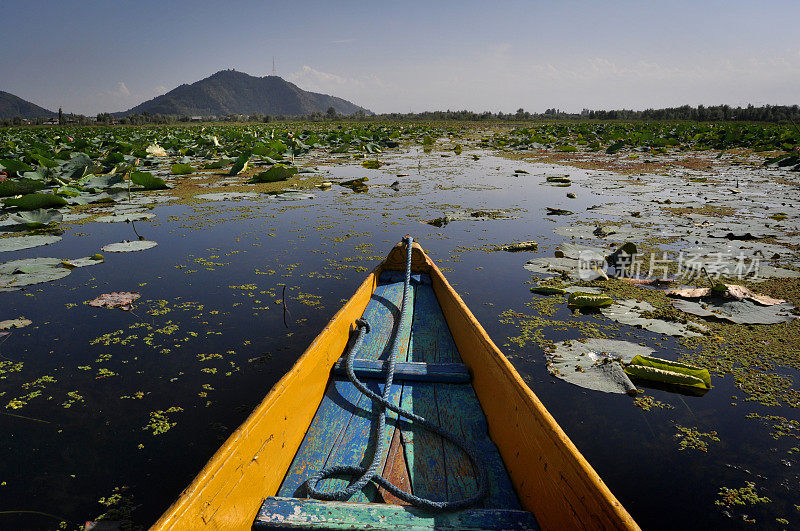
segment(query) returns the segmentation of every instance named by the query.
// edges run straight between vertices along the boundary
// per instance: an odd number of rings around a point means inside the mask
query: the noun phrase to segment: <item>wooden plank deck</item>
[[[428,529],[465,531],[476,530],[538,530],[539,526],[532,514],[526,511],[512,510],[484,509],[432,514],[417,509],[404,506],[381,504],[356,504],[341,502],[327,502],[315,500],[302,500],[291,498],[268,498],[262,506],[253,526],[255,531],[274,529],[315,529],[338,530],[367,529],[392,529],[415,530]]]
[[[486,419],[470,383],[448,382],[448,373],[460,373],[460,357],[427,275],[415,275],[412,292],[414,315],[410,332],[397,340],[401,342],[397,362],[409,362],[393,385],[391,396],[393,402],[444,427],[475,447],[486,462],[489,475],[489,494],[481,506],[487,509],[516,510],[520,505],[498,451],[488,434]],[[334,372],[323,400],[277,496],[282,497],[305,497],[302,485],[311,473],[335,464],[361,465],[371,457],[370,433],[375,429],[371,400],[357,391],[341,372],[341,368]],[[405,421],[397,421],[395,413],[390,413],[387,417],[386,449],[393,443],[392,464],[381,463],[385,475],[407,475],[413,494],[436,500],[458,500],[474,494],[476,475],[463,452],[438,436]],[[382,365],[374,360],[386,360],[390,350],[390,338],[397,328],[403,288],[403,272],[390,271],[383,274],[364,314],[371,328],[356,358],[373,361],[359,362],[360,376],[376,393],[382,391]],[[348,501],[364,503],[385,501],[377,489],[371,485]],[[327,480],[324,490],[331,491],[346,485],[345,479]],[[420,381],[413,374],[430,373],[431,381]],[[442,381],[437,381],[436,372],[443,372]],[[432,364],[430,371],[419,364]],[[409,373],[408,379],[402,374],[404,370]]]

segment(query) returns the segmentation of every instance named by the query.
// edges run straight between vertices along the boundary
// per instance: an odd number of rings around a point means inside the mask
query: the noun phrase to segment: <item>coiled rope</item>
[[[357,333],[353,346],[345,356],[346,372],[349,379],[358,390],[373,401],[373,411],[378,415],[378,427],[374,434],[375,445],[376,449],[368,466],[363,467],[339,465],[331,466],[311,475],[305,483],[306,491],[311,498],[332,501],[345,501],[371,481],[383,488],[398,498],[414,506],[434,511],[454,511],[464,509],[474,505],[484,498],[488,491],[488,476],[484,463],[475,450],[454,435],[422,417],[394,405],[389,401],[394,375],[398,347],[397,336],[403,337],[405,331],[409,325],[413,309],[407,304],[411,277],[412,236],[407,236],[403,239],[406,244],[406,267],[399,325],[397,334],[393,335],[385,384],[382,397],[378,395],[366,387],[355,375],[353,366],[354,354],[360,350],[364,337],[370,330],[370,324],[364,319],[356,319]],[[378,469],[383,461],[385,449],[386,415],[387,409],[420,425],[450,442],[466,454],[474,466],[477,476],[477,493],[468,498],[454,501],[436,501],[416,496],[397,487],[381,476]],[[318,489],[321,482],[328,478],[342,475],[358,476],[358,478],[346,487],[332,492],[324,492]]]

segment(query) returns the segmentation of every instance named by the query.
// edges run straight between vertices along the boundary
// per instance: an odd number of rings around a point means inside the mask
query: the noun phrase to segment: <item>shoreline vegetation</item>
[[[358,122],[378,123],[388,122],[469,122],[498,124],[526,122],[654,122],[665,121],[716,122],[800,124],[800,105],[731,106],[723,104],[708,106],[700,105],[638,110],[629,109],[599,110],[584,109],[579,113],[572,113],[553,108],[547,109],[542,113],[530,112],[520,108],[514,113],[493,112],[489,111],[477,112],[465,110],[427,111],[422,112],[370,114],[361,110],[351,114],[340,114],[332,106],[324,113],[320,111],[302,116],[272,115],[260,113],[249,114],[232,114],[225,116],[207,116],[168,114],[135,113],[122,116],[118,113],[103,112],[93,117],[75,113],[59,114],[57,125],[136,125],[192,123],[204,124],[217,123],[239,123]],[[49,124],[56,116],[40,116],[33,118],[15,116],[0,119],[0,127]]]

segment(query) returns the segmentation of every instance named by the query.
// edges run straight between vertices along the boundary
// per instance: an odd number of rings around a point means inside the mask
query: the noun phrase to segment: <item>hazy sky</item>
[[[271,74],[274,55],[278,75],[306,89],[336,95],[377,112],[461,109],[512,112],[521,107],[538,113],[552,106],[564,110],[661,107],[685,104],[800,104],[800,1],[770,2],[647,1],[571,2],[438,1],[282,2],[252,1],[35,1],[0,0],[0,88],[50,109],[94,115],[99,112],[124,110],[184,83],[192,83],[227,67],[258,76]]]

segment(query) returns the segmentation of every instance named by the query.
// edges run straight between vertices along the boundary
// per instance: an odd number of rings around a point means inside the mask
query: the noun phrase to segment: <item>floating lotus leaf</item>
[[[592,280],[601,276],[583,268],[579,269],[581,262],[578,260],[564,257],[560,258],[556,257],[545,257],[529,260],[523,267],[531,273],[556,275],[564,273],[574,280]],[[587,278],[582,278],[582,276],[587,276]]]
[[[711,385],[710,372],[706,369],[678,362],[650,356],[637,355],[625,368],[625,372],[629,375],[666,384],[694,387],[701,389],[709,389]]]
[[[83,177],[89,172],[89,168],[92,166],[92,162],[89,156],[83,153],[73,153],[70,159],[60,166],[59,171],[61,178],[68,181],[81,179]]]
[[[81,183],[81,186],[86,189],[106,189],[123,182],[123,176],[116,174],[105,174],[103,175],[92,176]]]
[[[78,196],[82,194],[82,190],[74,186],[62,186],[55,190],[55,193],[60,196],[68,198],[70,197],[74,197]]]
[[[55,243],[61,241],[61,237],[53,235],[31,235],[29,236],[21,236],[0,238],[0,252],[9,251],[14,251],[32,248]]]
[[[154,190],[167,189],[168,187],[164,180],[147,172],[140,171],[136,171],[131,174],[130,178],[132,182],[142,187],[146,190]]]
[[[583,246],[567,242],[561,242],[558,246],[554,256],[562,258],[564,257],[576,260],[591,261],[601,263],[605,263],[606,250],[596,247]]]
[[[231,169],[228,174],[232,176],[241,174],[246,171],[249,163],[249,159],[251,154],[250,152],[246,152],[239,155],[239,156],[233,164]]]
[[[24,195],[18,198],[7,198],[3,200],[5,205],[16,207],[21,210],[34,210],[48,208],[60,207],[66,205],[67,201],[61,197],[53,194],[41,193],[33,193]]]
[[[92,256],[74,259],[66,260],[61,261],[62,266],[71,269],[83,267],[92,266],[104,263],[104,258],[101,254],[97,254]]]
[[[128,241],[109,244],[102,247],[102,250],[106,252],[128,252],[139,251],[149,249],[158,245],[158,243],[154,241],[142,240],[135,240],[133,241]]]
[[[594,338],[583,341],[572,340],[556,343],[556,350],[547,356],[549,370],[551,375],[580,387],[603,392],[624,394],[630,392],[630,383],[617,360],[627,364],[637,355],[651,355],[655,350],[632,342]]]
[[[38,228],[53,223],[60,223],[63,218],[63,214],[54,210],[39,209],[37,210],[22,212],[10,215],[8,218],[18,223],[26,225],[29,228]]]
[[[171,166],[171,173],[174,175],[185,175],[195,173],[196,169],[190,165],[178,163]]]
[[[256,199],[259,194],[252,192],[222,192],[216,193],[201,194],[194,197],[205,200],[216,201],[222,201],[242,199]]]
[[[11,291],[26,286],[57,280],[66,276],[70,273],[69,269],[62,267],[60,258],[31,258],[27,259],[17,260],[0,264],[0,291]]]
[[[571,293],[570,297],[568,299],[568,305],[579,308],[599,308],[612,305],[614,302],[613,298],[608,295],[591,293],[584,290]]]
[[[4,181],[0,182],[0,197],[8,197],[12,196],[30,194],[42,189],[46,186],[42,181],[24,178],[23,179],[17,180],[8,179]]]
[[[729,321],[738,324],[774,324],[791,321],[796,318],[790,311],[795,307],[790,303],[786,303],[769,306],[761,306],[749,300],[732,300],[720,298],[713,298],[703,303],[680,299],[672,301],[673,306],[681,311],[702,317]]]
[[[288,189],[284,191],[279,193],[274,193],[268,194],[280,200],[302,200],[313,199],[315,196],[301,190]]]
[[[600,294],[603,292],[598,288],[593,287],[575,286],[569,286],[564,289],[565,293],[575,293],[580,292],[590,294]]]
[[[251,183],[263,183],[283,181],[287,180],[293,175],[298,173],[298,168],[291,166],[277,164],[268,170],[253,176],[248,182]]]
[[[566,290],[563,288],[548,286],[535,286],[530,288],[530,291],[537,294],[546,295],[556,295],[565,294]]]
[[[367,160],[362,163],[362,167],[369,169],[379,169],[384,163],[376,159],[374,160]]]
[[[140,221],[151,219],[155,217],[155,214],[147,212],[123,212],[123,213],[104,216],[96,218],[95,221],[105,223],[123,222]]]
[[[657,309],[647,302],[628,299],[619,301],[600,310],[603,315],[617,322],[658,333],[668,335],[681,337],[702,336],[700,332],[709,330],[706,326],[696,323],[687,324],[657,319],[642,317],[641,312],[651,312]]]
[[[220,160],[213,162],[204,164],[202,167],[204,169],[219,169],[223,168],[226,164],[230,163],[230,161],[226,159],[220,159]]]
[[[768,265],[759,265],[756,276],[749,280],[756,281],[762,281],[771,278],[800,278],[800,271],[770,266]]]
[[[10,173],[17,172],[28,172],[33,171],[33,168],[21,161],[10,159],[0,159],[0,164],[6,171]]]

